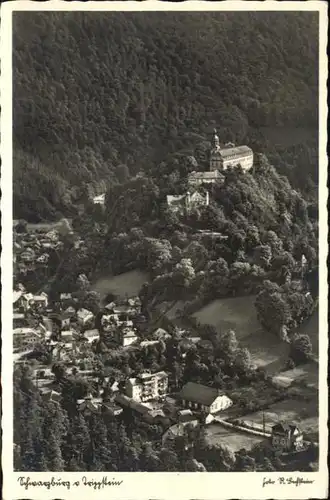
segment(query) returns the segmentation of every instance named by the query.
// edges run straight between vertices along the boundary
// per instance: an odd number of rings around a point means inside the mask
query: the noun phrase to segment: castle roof
[[[243,156],[249,156],[253,153],[252,149],[247,146],[244,145],[240,146],[221,149],[219,152],[222,158],[224,159],[228,159],[232,157]]]
[[[213,170],[215,171],[202,171],[198,172],[194,171],[189,174],[189,178],[192,179],[206,179],[221,178],[222,174],[217,170]]]

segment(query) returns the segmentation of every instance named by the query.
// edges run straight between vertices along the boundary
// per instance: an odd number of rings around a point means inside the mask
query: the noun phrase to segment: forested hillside
[[[14,215],[30,220],[55,219],[60,215],[74,215],[78,204],[86,197],[122,181],[141,170],[147,172],[160,163],[165,155],[180,150],[196,152],[209,138],[210,129],[216,124],[221,140],[248,144],[256,150],[268,154],[275,167],[288,176],[294,186],[313,198],[317,179],[317,146],[318,96],[317,92],[318,26],[317,13],[264,13],[260,12],[240,13],[104,13],[26,12],[14,14],[14,50],[13,57],[14,79]],[[289,127],[299,129],[295,144],[286,142],[274,143],[267,131],[277,129],[284,138]]]

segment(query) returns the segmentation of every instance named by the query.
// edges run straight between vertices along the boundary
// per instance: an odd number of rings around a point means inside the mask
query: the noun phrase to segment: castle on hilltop
[[[230,166],[234,167],[239,165],[246,171],[250,169],[253,165],[253,152],[248,146],[244,145],[235,147],[234,145],[228,144],[223,148],[220,147],[220,140],[215,129],[212,142],[212,149],[210,155],[210,171],[215,170],[226,170]]]
[[[224,181],[224,177],[223,172],[230,167],[235,167],[240,166],[245,171],[251,170],[253,163],[253,153],[252,149],[245,145],[237,146],[231,143],[225,145],[221,147],[218,135],[215,129],[212,140],[212,148],[210,152],[209,167],[209,171],[194,171],[188,174],[188,185],[192,190],[180,195],[167,195],[166,200],[168,208],[173,212],[180,213],[188,213],[194,208],[202,206],[208,206],[210,203],[210,197],[208,191],[202,185],[219,183]]]
[[[245,145],[239,146],[235,146],[231,143],[227,144],[223,147],[221,147],[218,135],[215,129],[212,140],[212,148],[210,152],[209,171],[196,172],[196,171],[190,173],[188,177],[188,183],[192,186],[197,186],[203,184],[212,184],[222,179],[222,174],[220,173],[230,167],[241,166],[244,171],[247,171],[251,169],[253,165],[253,153],[252,149]]]

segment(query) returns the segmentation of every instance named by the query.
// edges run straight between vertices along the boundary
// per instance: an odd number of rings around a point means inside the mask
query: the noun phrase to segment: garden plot
[[[271,405],[264,413],[265,424],[267,428],[281,421],[288,423],[297,425],[304,433],[313,437],[313,439],[317,439],[318,431],[318,399],[315,395],[306,401],[295,399],[288,399]],[[263,412],[259,411],[245,416],[241,419],[248,423],[263,425]]]

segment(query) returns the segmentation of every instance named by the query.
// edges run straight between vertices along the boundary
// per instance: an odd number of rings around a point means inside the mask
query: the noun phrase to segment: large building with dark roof
[[[228,408],[233,404],[232,400],[222,392],[215,388],[208,387],[194,382],[188,382],[182,389],[179,396],[184,407],[197,411],[202,411],[206,413],[215,413]]]

